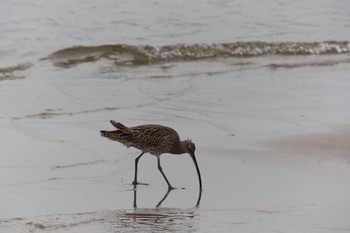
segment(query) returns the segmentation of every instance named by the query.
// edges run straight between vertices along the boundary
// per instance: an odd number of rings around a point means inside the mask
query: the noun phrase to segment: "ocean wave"
[[[18,75],[18,71],[24,71],[32,67],[32,64],[28,63],[22,63],[24,64],[19,64],[11,66],[4,67],[0,67],[0,81],[4,80],[8,80],[23,79],[24,77],[25,76]]]
[[[242,42],[224,43],[202,44],[179,44],[164,46],[138,45],[140,46],[123,44],[92,46],[79,46],[67,48],[55,52],[43,59],[52,61],[56,66],[68,68],[83,63],[94,62],[101,59],[107,59],[112,61],[117,65],[125,66],[154,64],[166,62],[185,61],[189,61],[205,59],[212,59],[234,57],[256,57],[276,55],[281,56],[319,55],[329,55],[350,53],[350,42],[346,41],[301,42],[258,42]]]

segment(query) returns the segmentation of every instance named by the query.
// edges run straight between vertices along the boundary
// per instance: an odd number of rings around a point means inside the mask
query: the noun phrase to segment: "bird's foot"
[[[134,186],[139,185],[150,185],[146,183],[143,183],[134,181],[133,180],[132,185],[136,185]]]

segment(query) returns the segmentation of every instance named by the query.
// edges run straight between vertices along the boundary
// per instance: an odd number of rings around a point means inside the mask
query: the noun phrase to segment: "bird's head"
[[[184,141],[184,148],[185,152],[191,155],[193,154],[193,156],[196,148],[196,147],[194,143],[189,139],[188,139]]]

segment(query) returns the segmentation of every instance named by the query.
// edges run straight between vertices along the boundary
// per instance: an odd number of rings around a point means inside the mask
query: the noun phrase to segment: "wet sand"
[[[31,70],[28,79],[17,81],[1,82],[0,100],[3,107],[0,122],[1,128],[0,201],[0,232],[225,232],[320,232],[349,231],[350,201],[350,154],[349,91],[346,64],[328,68],[309,67],[304,69],[288,69],[274,70],[254,65],[246,70],[232,69],[233,63],[228,60],[224,62],[210,62],[202,61],[189,64],[179,64],[160,70],[158,66],[133,70],[136,78],[84,78],[85,74],[101,74],[93,67],[79,66],[72,70],[46,71],[44,66],[37,66]],[[162,155],[161,160],[164,171],[171,182],[177,189],[167,193],[167,186],[157,168],[156,157],[149,155],[142,157],[139,166],[139,181],[149,185],[139,185],[135,191],[131,183],[134,172],[134,160],[140,152],[100,137],[99,130],[114,129],[109,123],[110,119],[118,120],[128,126],[150,123],[167,125],[177,130],[183,139],[190,138],[196,143],[196,154],[203,180],[203,190],[198,207],[199,193],[197,175],[189,155]],[[142,69],[146,69],[149,77],[171,73],[172,77],[163,79],[145,78]],[[197,76],[192,74],[194,67],[201,67],[201,72]]]
[[[168,193],[166,184],[156,168],[156,160],[154,156],[149,155],[140,160],[140,181],[149,185],[139,185],[135,191],[131,184],[134,160],[138,152],[98,137],[99,125],[81,127],[79,132],[66,126],[70,124],[70,117],[65,116],[47,119],[46,129],[61,122],[61,126],[53,135],[51,130],[42,133],[51,135],[51,140],[43,140],[44,135],[29,137],[13,132],[1,138],[11,149],[11,153],[3,153],[1,171],[1,193],[2,207],[0,213],[0,224],[1,232],[84,232],[88,231],[109,232],[211,232],[215,230],[219,232],[269,232],[273,231],[290,232],[300,231],[319,232],[349,231],[350,210],[349,199],[350,189],[348,185],[350,159],[349,152],[349,127],[342,125],[329,126],[326,132],[315,132],[311,134],[293,135],[266,140],[260,140],[251,148],[215,147],[211,145],[198,147],[197,154],[203,178],[203,189],[199,206],[196,206],[199,198],[198,183],[194,167],[189,156],[163,155],[162,162],[164,170],[176,189]],[[17,132],[25,132],[33,129],[25,129],[23,120],[30,127],[43,127],[34,124],[39,119],[26,119],[9,122],[2,120],[3,125],[17,125]],[[25,145],[13,150],[14,143]],[[200,128],[200,125],[191,125],[186,128]],[[230,135],[232,141],[239,135]],[[181,135],[190,134],[186,129]],[[212,144],[221,142],[213,140]],[[105,128],[111,127],[106,123]]]

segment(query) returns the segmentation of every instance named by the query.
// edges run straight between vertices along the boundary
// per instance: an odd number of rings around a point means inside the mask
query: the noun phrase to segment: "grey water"
[[[60,49],[75,46],[91,46],[113,44],[146,45],[155,46],[181,44],[196,44],[229,43],[241,41],[288,42],[286,41],[301,42],[342,41],[348,39],[350,35],[350,18],[349,14],[350,8],[348,1],[342,0],[332,1],[328,0],[286,1],[241,1],[168,1],[164,2],[154,1],[120,1],[105,0],[97,2],[92,0],[64,1],[12,1],[6,0],[1,2],[0,15],[0,27],[1,33],[0,52],[18,50],[23,53],[30,52],[43,52],[48,54]]]
[[[26,51],[53,51],[73,46],[86,45],[122,44],[143,45],[171,45],[179,43],[195,44],[200,43],[218,43],[242,41],[273,41],[316,42],[328,40],[349,40],[350,3],[344,0],[333,1],[329,0],[284,1],[282,0],[261,2],[256,0],[218,1],[203,0],[185,1],[121,1],[104,0],[97,2],[92,0],[64,1],[23,1],[19,0],[13,1],[6,0],[1,3],[0,15],[1,37],[1,50],[22,49]]]

